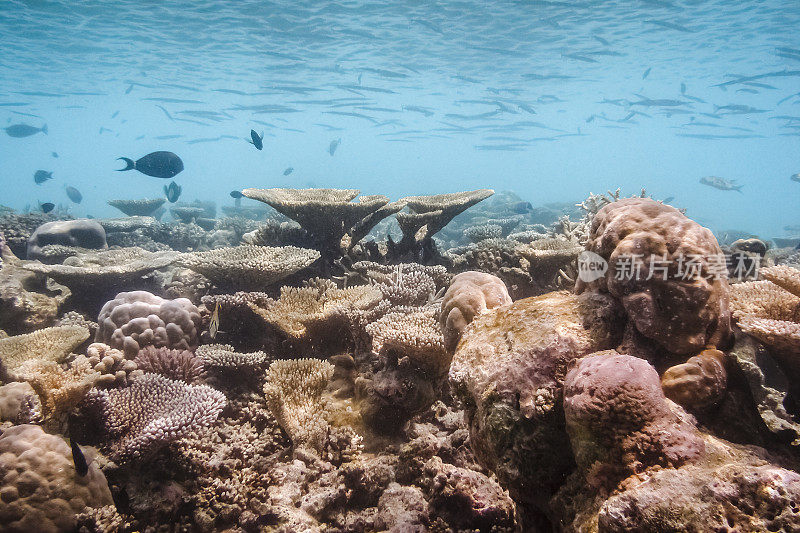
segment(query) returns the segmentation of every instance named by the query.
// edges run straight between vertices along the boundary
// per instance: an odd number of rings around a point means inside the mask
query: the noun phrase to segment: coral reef
[[[215,345],[203,345],[199,347],[196,352],[196,356],[201,360],[206,367],[225,371],[252,370],[263,366],[269,361],[269,357],[265,352],[261,351],[249,353],[238,353],[233,346],[227,345],[213,344]]]
[[[127,216],[152,216],[153,213],[167,201],[163,198],[157,198],[155,199],[145,199],[131,200],[123,199],[109,200],[107,203],[113,207],[117,208]]]
[[[100,375],[94,381],[94,387],[123,387],[128,385],[130,381],[142,375],[148,369],[140,369],[137,362],[127,359],[122,351],[101,343],[92,343],[87,347],[86,358],[92,369]]]
[[[325,445],[325,441],[328,431],[328,423],[325,418],[325,404],[322,400],[322,393],[333,374],[334,368],[330,363],[315,359],[277,360],[270,365],[264,390],[268,405],[273,415],[292,441],[295,450],[306,449],[316,453],[321,453]]]
[[[199,310],[187,299],[166,300],[145,291],[121,292],[102,307],[98,317],[98,330],[94,340],[124,351],[127,358],[133,359],[144,346],[166,347],[172,349],[192,350],[198,346],[201,321]]]
[[[654,340],[667,352],[678,354],[696,353],[708,346],[723,346],[730,336],[730,313],[728,307],[727,269],[719,245],[711,232],[688,218],[679,210],[647,198],[627,198],[604,205],[593,218],[586,249],[608,262],[605,274],[593,281],[577,280],[576,292],[590,291],[610,294],[620,300],[636,330],[645,337]]]
[[[510,304],[511,300],[505,285],[500,279],[495,276],[479,272],[469,271],[458,274],[454,277],[444,296],[440,321],[443,332],[445,344],[448,350],[453,351],[467,326],[477,316],[491,309]]]
[[[0,232],[3,232],[6,244],[16,257],[25,257],[27,252],[28,240],[37,228],[45,223],[57,220],[57,218],[68,219],[73,218],[68,216],[34,212],[23,214],[7,213],[0,215]]]
[[[176,259],[177,264],[191,269],[203,275],[218,285],[235,289],[261,290],[276,282],[309,266],[320,257],[318,251],[288,246],[276,248],[248,245],[243,246],[183,254]]]
[[[88,339],[90,330],[79,326],[61,326],[41,329],[31,333],[0,339],[0,367],[8,377],[13,377],[22,364],[29,360],[51,361],[55,363],[62,362],[78,346]]]
[[[95,462],[89,462],[88,472],[82,476],[76,471],[70,447],[62,437],[45,433],[39,426],[24,424],[2,430],[0,438],[0,523],[4,531],[70,532],[76,530],[78,521],[77,516],[88,508],[98,508],[114,504],[106,479]]]
[[[158,374],[173,380],[182,381],[190,385],[201,383],[205,376],[204,359],[188,350],[172,350],[162,347],[147,346],[138,352],[133,362],[140,372]]]
[[[26,258],[30,260],[39,259],[42,247],[49,245],[59,245],[92,249],[107,249],[106,234],[104,228],[96,221],[88,219],[73,220],[48,222],[36,228],[28,240]]]
[[[124,461],[143,458],[163,447],[212,424],[227,402],[223,393],[204,385],[191,385],[156,374],[147,373],[133,381],[128,387],[108,390],[91,389],[86,399],[87,404],[98,413],[108,439],[104,444],[110,457],[117,461]]]

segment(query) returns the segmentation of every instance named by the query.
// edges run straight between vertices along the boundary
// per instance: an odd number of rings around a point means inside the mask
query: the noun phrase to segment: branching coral
[[[315,359],[277,360],[270,365],[264,390],[268,406],[280,425],[289,436],[295,449],[308,449],[319,454],[324,449],[328,428],[328,423],[325,418],[326,408],[322,398],[322,393],[333,375],[334,367],[328,362]]]
[[[148,373],[134,380],[129,387],[109,390],[92,389],[87,396],[87,402],[98,409],[100,417],[110,440],[107,444],[112,458],[121,461],[142,457],[162,447],[213,423],[226,404],[225,394],[205,385],[188,385],[181,381],[175,381],[160,375]]]
[[[309,266],[320,257],[319,252],[313,250],[288,246],[274,248],[248,245],[224,248],[203,252],[190,253],[179,256],[176,262],[205,276],[218,285],[256,290],[263,289],[276,282]]]
[[[222,370],[228,370],[232,371],[248,369],[252,369],[260,367],[269,361],[269,357],[265,352],[261,351],[249,353],[243,353],[237,352],[234,346],[217,344],[199,346],[196,352],[196,356],[203,362],[206,367]]]
[[[34,531],[44,533],[64,532],[77,530],[77,515],[88,508],[97,508],[113,504],[112,496],[103,473],[93,461],[89,463],[88,472],[84,475],[77,474],[70,447],[62,437],[45,433],[40,426],[23,424],[4,430],[0,436],[0,521],[4,531]]]
[[[141,348],[150,345],[178,349],[193,349],[197,347],[201,321],[199,310],[187,299],[166,300],[145,291],[121,292],[112,300],[106,303],[101,310],[98,319],[99,325],[95,340],[123,350],[129,359],[134,358]]]
[[[167,348],[157,348],[153,346],[148,346],[140,350],[133,361],[141,372],[158,374],[171,379],[181,381],[191,385],[202,382],[205,375],[203,359],[188,350],[171,350]]]

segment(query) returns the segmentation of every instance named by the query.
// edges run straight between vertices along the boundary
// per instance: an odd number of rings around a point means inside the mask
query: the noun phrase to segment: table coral
[[[236,247],[216,249],[204,252],[197,252],[182,254],[177,258],[176,263],[200,273],[218,285],[248,289],[263,289],[276,282],[309,266],[321,256],[318,251],[293,246],[273,247],[242,245]]]
[[[0,362],[7,373],[13,376],[16,371],[25,361],[33,359],[61,362],[78,346],[89,338],[89,330],[80,326],[61,326],[38,330],[32,333],[8,337],[0,340]]]
[[[98,317],[98,330],[94,340],[124,351],[127,358],[132,359],[137,355],[140,349],[150,345],[175,349],[192,350],[197,347],[201,322],[199,311],[188,299],[180,298],[173,300],[166,300],[145,291],[121,292],[113,299],[103,306]]]
[[[76,472],[70,447],[62,437],[45,433],[40,426],[23,424],[6,429],[0,434],[0,515],[0,522],[4,531],[68,532],[75,531],[77,526],[77,515],[87,508],[97,508],[113,504],[111,493],[103,474],[95,462],[89,461],[88,474],[81,476]]]
[[[600,209],[593,218],[586,249],[608,262],[608,269],[596,280],[577,280],[576,292],[592,291],[611,294],[621,302],[631,322],[642,335],[657,342],[667,352],[678,354],[694,354],[709,346],[723,346],[730,334],[730,313],[728,307],[727,267],[718,260],[724,257],[715,237],[710,231],[685,216],[681,211],[648,198],[626,198],[609,204]]]

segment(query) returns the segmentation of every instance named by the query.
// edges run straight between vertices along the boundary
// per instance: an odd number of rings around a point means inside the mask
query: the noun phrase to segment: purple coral
[[[109,448],[110,456],[119,461],[141,457],[213,423],[226,404],[226,399],[223,393],[205,385],[191,385],[156,374],[148,373],[133,381],[129,387],[109,390],[92,390],[87,396],[88,403],[98,409],[105,429],[111,441]]]
[[[171,379],[193,384],[200,382],[204,376],[204,361],[189,350],[171,350],[167,348],[157,348],[153,346],[148,346],[139,351],[134,361],[135,361],[139,369],[146,373],[152,373],[161,375]]]
[[[674,411],[665,398],[657,371],[645,360],[612,352],[599,352],[583,359],[567,373],[564,383],[564,408],[568,432],[577,463],[586,471],[592,470],[594,479],[601,482],[641,471],[655,465],[676,467],[701,457],[705,448],[702,438],[687,416],[676,406]]]
[[[166,347],[171,349],[192,350],[198,346],[199,331],[202,325],[200,313],[196,306],[185,298],[166,300],[145,291],[134,291],[118,293],[114,300],[107,302],[101,310],[98,319],[98,329],[95,340],[123,350],[128,358],[133,359],[144,346]]]

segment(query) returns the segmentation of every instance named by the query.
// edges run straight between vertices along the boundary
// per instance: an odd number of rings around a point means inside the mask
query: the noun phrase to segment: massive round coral
[[[43,533],[56,532],[69,532],[77,530],[77,515],[88,508],[98,508],[113,504],[112,496],[103,473],[95,463],[89,461],[88,473],[81,475],[76,471],[70,447],[62,437],[45,433],[40,426],[24,424],[5,429],[0,436],[0,530],[9,532],[34,531]]]
[[[197,347],[201,321],[199,309],[186,298],[166,300],[145,291],[122,292],[102,307],[98,319],[99,325],[95,340],[124,351],[127,358],[132,359],[137,355],[140,349],[150,345],[173,349],[192,350]]]
[[[586,248],[608,262],[608,268],[599,279],[579,279],[575,287],[578,293],[588,290],[609,293],[621,301],[631,322],[642,335],[655,341],[669,352],[677,354],[694,354],[709,346],[719,346],[730,335],[730,316],[728,301],[727,269],[722,252],[712,232],[686,217],[681,211],[648,198],[627,198],[605,205],[594,218]]]
[[[490,309],[510,304],[511,300],[504,282],[496,276],[476,271],[468,271],[456,275],[444,296],[440,318],[446,346],[450,351],[454,350],[466,326],[478,315]]]

